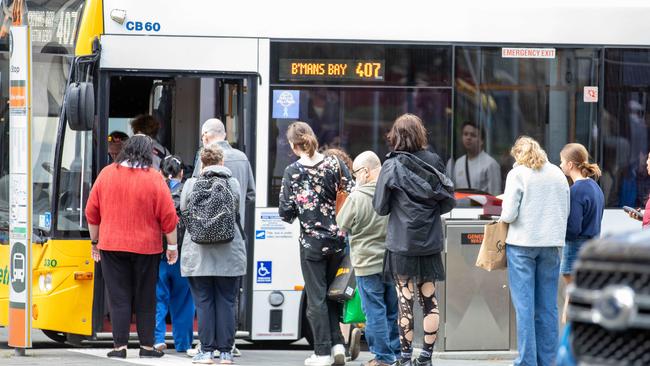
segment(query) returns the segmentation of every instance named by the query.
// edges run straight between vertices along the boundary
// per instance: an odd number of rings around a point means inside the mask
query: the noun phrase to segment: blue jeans
[[[508,273],[511,297],[516,312],[517,330],[517,339],[519,355],[513,364],[517,366],[553,366],[557,354],[559,337],[557,300],[560,258],[560,247],[530,247],[506,245],[508,268]]]
[[[239,292],[240,277],[204,276],[188,277],[193,298],[196,306],[198,322],[198,331],[202,351],[207,352],[217,351],[222,352],[230,352],[235,341],[236,325],[236,303]]]
[[[567,241],[565,245],[562,250],[562,257],[560,271],[562,275],[571,275],[572,273],[575,262],[578,258],[579,253],[582,247],[583,247],[587,240],[579,239],[572,241]]]
[[[363,312],[366,316],[366,329],[365,336],[368,343],[370,352],[374,354],[377,360],[384,363],[391,364],[396,361],[396,357],[400,355],[400,346],[398,326],[398,301],[395,287],[393,283],[384,283],[381,273],[367,276],[356,276],[357,286],[361,299]]]
[[[187,278],[181,277],[180,268],[180,260],[173,265],[169,265],[166,258],[163,257],[159,266],[159,273],[156,291],[157,304],[156,305],[156,315],[155,344],[165,343],[166,324],[165,320],[167,313],[170,312],[172,324],[172,332],[174,341],[174,345],[177,352],[183,352],[192,346],[193,334],[194,304]]]

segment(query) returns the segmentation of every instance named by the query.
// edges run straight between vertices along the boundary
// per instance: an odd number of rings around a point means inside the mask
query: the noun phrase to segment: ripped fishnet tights
[[[415,291],[414,280],[409,278],[399,278],[395,278],[396,290],[398,295],[399,313],[398,324],[400,337],[401,351],[404,355],[412,353],[412,346],[414,327],[413,307],[414,303]],[[439,312],[437,300],[435,296],[435,282],[424,282],[417,284],[418,292],[418,299],[423,311],[424,346],[423,350],[431,354],[436,340],[439,327]]]

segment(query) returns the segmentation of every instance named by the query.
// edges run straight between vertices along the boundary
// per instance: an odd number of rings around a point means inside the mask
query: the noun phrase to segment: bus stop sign
[[[31,347],[31,308],[32,296],[31,243],[32,224],[31,211],[31,149],[29,136],[31,136],[31,96],[30,91],[31,45],[28,27],[19,25],[10,27],[11,36],[9,113],[10,117],[10,190],[9,194],[10,202],[10,259],[10,272],[9,317],[8,321],[9,329],[8,344],[18,350]]]

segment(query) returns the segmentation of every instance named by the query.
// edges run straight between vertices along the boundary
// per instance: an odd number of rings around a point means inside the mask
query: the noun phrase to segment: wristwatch
[[[98,240],[91,240],[91,244],[94,246],[96,246],[98,244]]]

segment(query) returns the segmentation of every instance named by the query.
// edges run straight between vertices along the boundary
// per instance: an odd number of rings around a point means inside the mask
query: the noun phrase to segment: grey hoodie
[[[348,233],[350,239],[351,261],[357,276],[366,276],[381,273],[383,265],[383,259],[386,248],[385,244],[388,221],[388,216],[380,216],[374,210],[372,201],[376,190],[376,182],[370,182],[359,187],[350,194],[336,217],[337,223],[342,230]]]
[[[181,261],[181,274],[183,277],[206,276],[213,276],[232,277],[241,276],[246,273],[246,250],[245,245],[239,230],[235,229],[235,238],[231,243],[212,244],[197,244],[192,242],[190,234],[185,235],[182,246]],[[206,169],[217,173],[227,178],[232,190],[239,196],[240,188],[238,181],[232,177],[230,170],[223,166],[209,166]],[[193,188],[197,178],[191,178],[186,181],[181,195],[180,204],[181,211],[186,211],[189,201],[189,195]],[[239,201],[243,198],[238,197]]]

